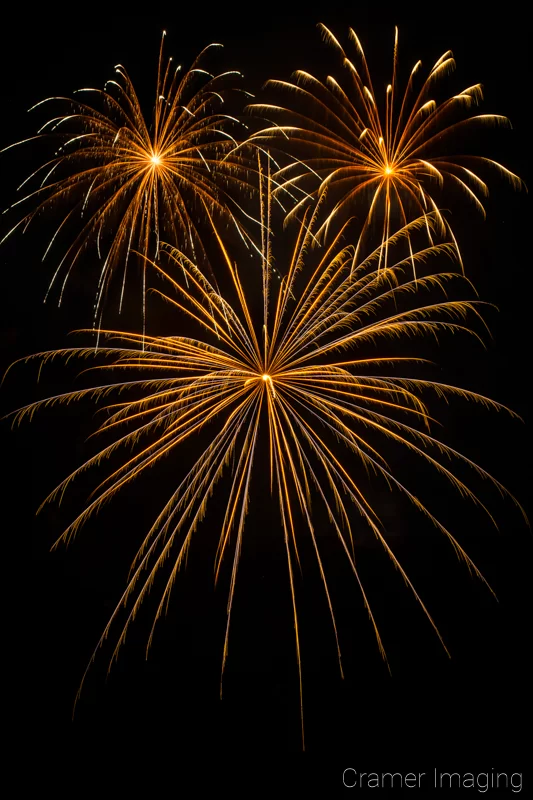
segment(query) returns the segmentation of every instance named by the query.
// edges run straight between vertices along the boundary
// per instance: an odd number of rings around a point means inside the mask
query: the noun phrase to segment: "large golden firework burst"
[[[203,336],[155,336],[101,330],[102,346],[60,350],[31,356],[45,361],[57,356],[107,359],[97,370],[111,369],[112,381],[37,402],[16,412],[18,421],[42,406],[89,397],[104,400],[112,391],[118,394],[99,430],[113,436],[113,441],[91,457],[52,493],[48,500],[60,499],[73,480],[90,467],[101,469],[111,455],[123,451],[125,459],[102,480],[85,508],[55,543],[68,542],[87,519],[122,488],[171,455],[191,462],[146,536],[131,567],[130,577],[93,655],[92,659],[126,608],[126,617],[111,660],[116,658],[130,625],[157,577],[163,584],[154,624],[164,610],[191,543],[200,530],[215,485],[225,472],[229,479],[215,567],[217,580],[224,557],[232,560],[222,671],[227,659],[231,615],[251,490],[264,461],[256,457],[261,437],[268,447],[271,492],[278,502],[292,602],[299,681],[303,741],[303,694],[296,568],[304,535],[312,542],[333,626],[341,672],[341,647],[316,524],[316,507],[321,504],[360,592],[383,658],[386,652],[357,565],[356,554],[361,525],[374,535],[405,581],[443,644],[437,625],[394,552],[378,507],[365,495],[364,478],[373,473],[403,494],[448,540],[473,573],[482,577],[455,536],[417,496],[408,475],[399,475],[388,465],[386,453],[391,446],[414,455],[467,498],[487,510],[452,464],[466,465],[505,493],[505,489],[483,469],[433,435],[432,422],[424,397],[428,392],[448,400],[453,395],[499,410],[500,404],[464,389],[406,375],[420,359],[413,354],[416,338],[469,331],[464,317],[481,318],[478,300],[449,300],[454,283],[469,284],[459,273],[430,272],[427,258],[454,250],[452,245],[429,246],[410,253],[406,243],[416,230],[436,223],[432,214],[408,224],[386,241],[390,256],[388,269],[382,268],[382,245],[361,262],[353,245],[342,246],[340,232],[326,249],[309,251],[316,219],[304,214],[292,253],[282,268],[282,281],[274,274],[271,247],[271,191],[263,186],[261,216],[263,239],[261,266],[256,275],[261,290],[252,297],[244,282],[254,276],[234,263],[213,224],[228,279],[224,295],[189,259],[170,247],[164,248],[173,266],[172,275],[152,264],[169,288],[162,296],[181,317],[184,313]],[[392,346],[395,339],[404,339],[410,355],[397,357]],[[314,270],[303,270],[310,255],[316,258]],[[202,432],[208,433],[208,445],[195,444]],[[413,279],[412,259],[423,274]],[[431,301],[420,304],[420,295],[427,292]],[[134,389],[134,399],[124,399],[123,394]],[[369,358],[366,349],[370,343],[376,352]]]
[[[482,98],[482,87],[478,83],[439,103],[430,97],[436,83],[456,66],[451,51],[445,52],[436,62],[423,82],[416,88],[422,64],[419,60],[412,69],[403,94],[398,85],[398,31],[396,27],[391,83],[387,86],[383,105],[375,92],[362,45],[355,32],[350,28],[349,37],[356,59],[350,59],[336,37],[323,24],[318,25],[325,39],[340,54],[344,68],[341,80],[329,75],[324,82],[302,70],[295,71],[292,82],[271,79],[266,86],[289,93],[290,101],[287,105],[253,104],[249,108],[264,117],[278,119],[279,123],[253,134],[250,140],[258,144],[266,143],[290,154],[294,159],[273,176],[278,183],[275,195],[279,199],[289,194],[296,202],[286,219],[296,216],[309,201],[329,192],[329,208],[317,231],[319,237],[336,218],[343,220],[350,214],[358,215],[361,223],[357,249],[372,247],[373,237],[369,235],[373,224],[380,228],[381,241],[385,244],[392,231],[412,219],[431,212],[438,222],[438,231],[454,243],[461,262],[460,251],[452,229],[435,199],[435,192],[445,184],[471,201],[484,216],[483,200],[489,189],[481,176],[486,168],[493,168],[519,189],[521,180],[501,164],[485,157],[448,154],[455,135],[463,128],[473,128],[477,124],[509,125],[507,118],[492,114],[470,114]],[[435,228],[427,226],[427,237],[432,244]],[[385,264],[387,251],[384,247],[382,255]]]
[[[158,258],[160,237],[164,237],[206,269],[205,252],[198,223],[204,207],[236,227],[242,237],[249,238],[233,212],[238,212],[237,199],[230,200],[227,189],[252,189],[247,180],[247,168],[231,129],[242,126],[238,119],[224,111],[226,81],[240,74],[234,71],[214,75],[203,69],[206,51],[223,45],[211,44],[202,51],[188,71],[174,66],[171,58],[165,63],[163,52],[164,32],[159,53],[156,94],[152,120],[146,119],[132,81],[122,65],[116,66],[117,80],[108,81],[104,90],[82,89],[78,92],[96,95],[99,107],[68,98],[54,97],[40,102],[34,108],[53,101],[68,105],[68,109],[46,121],[37,136],[16,145],[51,137],[59,144],[55,155],[27,178],[18,190],[38,180],[41,185],[14,204],[17,208],[32,204],[32,209],[4,237],[3,241],[20,227],[26,230],[30,223],[45,212],[61,215],[61,222],[50,239],[44,258],[54,248],[65,248],[49,287],[61,279],[60,303],[69,274],[88,248],[98,257],[100,271],[95,301],[95,319],[100,319],[104,299],[112,277],[119,276],[121,285],[119,305],[123,302],[125,284],[134,251],[146,258]]]

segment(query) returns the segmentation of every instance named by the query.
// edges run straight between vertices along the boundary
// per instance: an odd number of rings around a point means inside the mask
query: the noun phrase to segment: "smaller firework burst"
[[[463,128],[474,129],[477,124],[509,125],[507,118],[492,114],[468,115],[482,98],[482,87],[477,83],[438,104],[431,95],[437,82],[456,66],[450,50],[438,59],[421,85],[417,80],[422,66],[420,60],[413,67],[403,94],[398,86],[398,32],[396,28],[391,82],[387,87],[383,105],[376,95],[362,45],[354,30],[349,31],[350,42],[355,51],[355,59],[350,59],[337,39],[324,25],[319,24],[323,37],[341,57],[344,70],[341,80],[329,75],[324,82],[300,69],[294,74],[294,83],[272,79],[266,86],[289,94],[291,102],[286,105],[253,104],[250,109],[263,117],[279,119],[280,123],[253,134],[250,141],[275,147],[290,154],[295,159],[273,176],[279,184],[274,195],[279,198],[289,195],[296,202],[286,217],[297,216],[305,205],[328,191],[329,204],[316,236],[325,233],[334,220],[356,215],[361,222],[357,250],[367,252],[374,247],[372,231],[377,229],[384,245],[394,229],[421,215],[433,213],[438,223],[437,231],[454,243],[460,260],[460,252],[452,228],[440,211],[434,192],[444,186],[457,189],[485,215],[483,199],[488,193],[487,183],[480,176],[485,168],[493,168],[518,188],[523,184],[518,177],[499,163],[485,157],[448,154],[455,134]],[[427,236],[431,244],[436,231],[427,226]],[[386,265],[387,247],[381,255]]]
[[[229,197],[228,190],[250,189],[247,164],[232,132],[243,124],[224,111],[228,82],[240,75],[234,71],[214,75],[203,69],[207,50],[223,46],[213,43],[203,50],[187,72],[163,58],[164,33],[159,54],[155,103],[152,121],[146,119],[130,77],[123,66],[116,66],[117,80],[108,81],[104,90],[82,89],[76,94],[90,94],[98,102],[93,106],[76,99],[55,97],[39,102],[35,108],[54,101],[68,107],[43,125],[37,136],[16,145],[50,137],[57,144],[56,154],[26,179],[19,190],[39,180],[40,186],[19,200],[13,208],[33,207],[3,238],[2,242],[17,229],[27,229],[32,220],[48,212],[61,215],[61,221],[51,237],[44,258],[53,250],[63,251],[49,287],[60,281],[59,303],[71,272],[86,250],[97,256],[100,268],[95,304],[95,319],[100,319],[105,296],[112,278],[119,278],[121,286],[119,304],[121,308],[126,280],[138,253],[144,281],[144,258],[157,258],[162,235],[206,270],[206,263],[199,219],[206,204],[211,213],[234,225],[243,237],[249,237],[237,219],[238,207]]]

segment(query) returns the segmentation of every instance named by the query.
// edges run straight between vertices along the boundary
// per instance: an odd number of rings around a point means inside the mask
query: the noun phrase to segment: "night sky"
[[[400,503],[375,490],[399,556],[430,609],[453,657],[450,661],[402,582],[368,535],[362,536],[361,557],[392,668],[390,677],[380,657],[360,598],[340,555],[325,536],[325,549],[338,606],[346,680],[339,679],[327,608],[312,559],[299,589],[307,754],[300,754],[297,672],[288,582],[275,506],[259,482],[254,491],[238,582],[223,701],[218,698],[227,583],[213,589],[212,566],[221,500],[207,518],[146,662],[144,650],[153,602],[141,613],[106,684],[107,647],[98,655],[72,723],[72,704],[83,670],[123,588],[129,564],[174,480],[171,460],[115,500],[87,525],[68,549],[49,550],[89,493],[83,482],[75,485],[61,508],[51,504],[37,519],[34,513],[46,495],[90,453],[86,439],[96,426],[93,410],[88,403],[44,411],[15,431],[4,421],[4,534],[21,552],[11,569],[17,576],[6,612],[20,619],[9,655],[17,673],[15,738],[28,761],[68,751],[96,776],[127,746],[165,749],[155,775],[174,775],[173,789],[200,786],[194,759],[200,760],[203,784],[249,788],[272,779],[279,788],[320,784],[329,797],[342,790],[342,771],[349,766],[359,770],[519,771],[531,786],[530,760],[521,727],[531,710],[527,658],[530,630],[531,533],[510,501],[499,499],[489,485],[481,486],[500,527],[497,532],[457,496],[449,510],[452,529],[494,589],[500,603],[458,563],[450,547]],[[25,110],[49,95],[66,95],[83,86],[103,86],[117,62],[123,63],[150,110],[161,31],[167,29],[166,52],[185,66],[212,40],[226,45],[213,62],[245,73],[244,87],[258,95],[267,78],[289,79],[293,69],[304,69],[322,78],[336,67],[315,26],[321,20],[342,38],[351,24],[364,45],[377,93],[388,83],[395,23],[400,27],[400,63],[407,72],[419,57],[427,70],[446,49],[453,50],[458,70],[442,83],[450,93],[481,81],[485,88],[481,112],[508,115],[514,129],[478,129],[469,142],[470,151],[499,160],[529,183],[526,24],[516,3],[499,4],[499,18],[463,12],[465,4],[412,6],[410,11],[358,4],[325,3],[321,9],[287,4],[182,11],[171,3],[163,12],[109,17],[88,5],[48,15],[7,17],[2,30],[2,147],[34,134],[45,117]],[[527,192],[516,192],[495,174],[491,175],[486,223],[466,201],[454,203],[454,224],[469,275],[483,299],[500,307],[486,314],[493,336],[485,350],[449,341],[438,355],[446,380],[489,395],[527,419],[531,280],[530,205]],[[35,351],[65,346],[70,330],[90,325],[91,287],[79,268],[62,307],[42,302],[53,268],[53,259],[41,265],[47,222],[38,221],[31,236],[13,238],[0,248],[3,281],[2,368]],[[504,415],[455,404],[444,413],[445,439],[490,471],[526,506],[529,492],[527,426]],[[3,382],[1,401],[4,412],[73,386],[77,370],[56,364],[37,382],[36,364],[18,365]],[[38,151],[29,146],[0,155],[2,211],[15,200],[17,184],[40,164]],[[45,773],[59,787],[67,772],[50,758]],[[432,493],[432,476],[420,475],[423,491]]]

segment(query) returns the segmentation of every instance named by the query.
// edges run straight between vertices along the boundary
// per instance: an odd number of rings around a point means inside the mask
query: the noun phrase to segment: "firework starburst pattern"
[[[431,212],[439,222],[439,229],[454,242],[460,260],[460,251],[451,227],[435,199],[436,191],[445,184],[471,201],[485,217],[483,202],[489,188],[480,175],[492,168],[520,189],[521,179],[498,162],[485,157],[448,154],[449,146],[463,128],[474,129],[481,124],[510,125],[502,115],[472,113],[482,98],[482,87],[477,83],[438,104],[432,97],[437,85],[455,66],[452,51],[445,52],[436,62],[425,79],[419,81],[423,63],[416,61],[402,94],[398,79],[398,28],[395,32],[391,83],[387,86],[383,104],[375,92],[362,44],[353,29],[349,31],[350,47],[356,58],[349,58],[339,41],[325,25],[319,25],[323,36],[340,57],[343,72],[339,80],[331,75],[324,82],[300,69],[294,74],[294,83],[272,79],[267,86],[290,97],[287,105],[255,104],[249,108],[264,117],[290,118],[289,124],[279,123],[255,133],[252,140],[291,152],[295,158],[274,176],[279,184],[276,194],[283,197],[288,195],[296,201],[288,213],[288,218],[299,214],[302,208],[328,190],[330,194],[329,208],[316,235],[324,234],[335,219],[357,214],[361,220],[357,248],[372,242],[371,224],[381,228],[382,243],[386,242],[396,226],[405,224],[412,218]],[[430,243],[434,236],[428,226],[427,233]]]
[[[122,64],[116,66],[116,79],[108,81],[104,90],[82,89],[75,94],[97,99],[94,106],[73,99],[53,97],[38,103],[34,109],[54,102],[68,108],[44,123],[37,136],[17,144],[28,145],[39,139],[52,139],[57,145],[56,155],[28,177],[20,187],[19,192],[38,181],[41,185],[17,201],[14,208],[34,206],[3,238],[7,238],[19,228],[26,229],[36,217],[57,208],[63,210],[64,216],[49,241],[45,254],[61,247],[65,250],[54,272],[50,287],[60,280],[59,301],[71,272],[88,248],[98,259],[100,270],[95,299],[95,319],[100,319],[104,300],[113,274],[120,278],[120,308],[123,302],[126,279],[132,267],[133,254],[146,258],[157,258],[162,236],[207,268],[198,220],[203,201],[245,235],[233,212],[238,210],[235,200],[230,208],[227,187],[250,188],[242,152],[234,135],[236,128],[244,129],[244,123],[224,111],[228,81],[239,79],[240,73],[233,71],[212,75],[204,67],[209,51],[223,45],[213,44],[203,50],[188,71],[164,59],[163,34],[158,62],[156,94],[152,120],[145,117],[132,81]],[[65,248],[68,235],[74,238]]]
[[[480,208],[488,187],[471,166],[493,166],[518,186],[519,178],[498,163],[475,155],[469,160],[439,154],[441,142],[475,121],[505,121],[488,115],[454,121],[454,111],[477,104],[482,90],[476,85],[439,105],[429,97],[435,81],[452,67],[451,52],[440,57],[420,89],[414,90],[420,64],[415,65],[403,96],[397,88],[397,37],[384,114],[380,113],[361,44],[350,32],[359,63],[351,62],[329,30],[321,26],[326,38],[341,54],[350,86],[298,72],[298,83],[271,82],[277,90],[289,89],[308,104],[306,115],[259,103],[255,110],[293,114],[294,121],[240,136],[241,118],[223,113],[222,85],[228,74],[210,75],[196,61],[184,77],[159,55],[155,116],[149,125],[125,68],[117,67],[119,79],[98,93],[102,110],[70,100],[70,111],[48,121],[37,138],[55,131],[63,140],[56,156],[33,174],[42,184],[21,201],[35,206],[4,238],[68,201],[70,209],[54,228],[48,249],[64,248],[51,284],[61,277],[63,287],[80,258],[93,251],[100,266],[94,329],[84,331],[91,344],[32,354],[42,367],[55,358],[91,360],[88,373],[107,376],[91,386],[48,397],[13,412],[17,423],[47,406],[92,398],[105,416],[97,432],[107,443],[62,482],[44,502],[60,501],[73,482],[88,470],[98,471],[99,485],[53,547],[69,542],[91,516],[125,487],[138,479],[149,481],[174,458],[183,471],[133,559],[127,581],[87,667],[80,689],[106,638],[115,634],[111,667],[148,592],[159,590],[156,613],[147,641],[148,649],[191,545],[209,525],[214,490],[226,492],[214,563],[215,582],[221,583],[228,563],[227,614],[221,659],[222,677],[230,651],[232,615],[249,506],[258,502],[254,486],[266,471],[279,525],[271,534],[283,540],[294,632],[302,741],[304,745],[305,663],[297,578],[303,541],[314,555],[343,676],[343,660],[334,599],[317,525],[327,525],[368,616],[378,650],[388,667],[387,646],[358,565],[358,540],[365,529],[399,572],[446,654],[447,645],[423,597],[395,552],[382,511],[364,488],[374,479],[403,496],[447,541],[471,572],[492,590],[446,520],[419,495],[415,478],[389,463],[390,452],[406,453],[494,522],[488,503],[472,483],[477,477],[521,508],[498,480],[436,433],[432,404],[457,399],[494,411],[509,409],[477,392],[422,376],[427,364],[426,340],[451,341],[449,334],[484,340],[484,306],[464,270],[455,235],[435,199],[433,187],[451,180]],[[144,321],[140,332],[101,327],[101,317],[112,276],[120,276],[120,304],[128,291],[130,263],[135,257],[156,288],[143,293],[143,302],[164,302],[176,326],[170,335],[152,334]],[[69,239],[75,215],[83,222]]]

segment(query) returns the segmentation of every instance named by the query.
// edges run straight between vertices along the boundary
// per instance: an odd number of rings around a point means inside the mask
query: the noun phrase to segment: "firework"
[[[140,607],[158,576],[163,583],[154,625],[168,603],[172,588],[209,506],[210,495],[225,472],[229,478],[215,566],[216,581],[224,558],[232,560],[222,670],[227,660],[231,616],[251,488],[265,462],[257,457],[260,440],[268,445],[271,494],[277,499],[292,601],[303,738],[302,671],[296,566],[305,533],[315,554],[335,636],[340,670],[342,665],[334,608],[311,506],[324,508],[342,556],[348,561],[384,659],[385,649],[354,557],[362,526],[371,532],[397,568],[444,646],[438,627],[392,549],[380,513],[365,494],[363,478],[371,472],[401,493],[441,531],[472,572],[482,577],[453,534],[416,495],[405,476],[396,476],[383,455],[390,445],[409,452],[489,513],[453,468],[453,461],[467,466],[505,492],[502,486],[481,468],[434,436],[425,393],[447,398],[456,395],[498,410],[498,403],[466,390],[406,375],[421,358],[394,356],[393,340],[467,331],[465,316],[480,318],[479,300],[449,300],[454,282],[469,283],[456,272],[429,272],[414,280],[411,270],[412,258],[421,270],[428,258],[454,249],[451,245],[434,245],[410,254],[404,244],[416,229],[434,221],[431,215],[408,224],[386,242],[388,249],[399,256],[386,270],[382,269],[382,245],[361,262],[353,246],[341,246],[341,233],[322,251],[309,249],[319,209],[310,220],[306,214],[280,281],[274,272],[271,248],[271,193],[267,174],[261,194],[262,258],[255,277],[260,284],[261,304],[256,317],[245,282],[255,276],[234,263],[213,224],[228,279],[225,295],[190,261],[173,248],[165,247],[173,273],[152,265],[168,286],[168,293],[158,292],[181,317],[184,313],[204,335],[159,337],[115,331],[101,331],[102,346],[61,350],[37,355],[45,361],[56,356],[105,358],[114,381],[43,400],[17,411],[17,421],[43,406],[90,397],[102,400],[115,390],[118,395],[100,429],[114,439],[66,479],[46,500],[59,499],[76,477],[93,466],[101,470],[109,456],[122,449],[125,459],[100,482],[89,503],[55,543],[68,542],[92,514],[124,487],[170,455],[191,456],[190,467],[165,504],[143,542],[132,565],[129,580],[94,653],[93,659],[125,607],[127,617],[111,657],[113,662]],[[196,459],[190,448],[204,430],[209,442]],[[428,290],[431,302],[418,305],[419,293]],[[314,269],[305,269],[307,259],[320,253]],[[122,395],[131,389],[137,394],[131,401]],[[364,354],[368,344],[376,347],[371,357]],[[139,369],[147,373],[140,379],[134,375]],[[126,379],[115,380],[122,370]]]
[[[103,90],[83,89],[77,93],[96,95],[98,108],[73,99],[55,97],[38,103],[36,108],[55,100],[68,108],[47,121],[36,136],[17,145],[51,137],[59,144],[55,155],[25,180],[19,190],[39,180],[40,186],[14,204],[17,208],[31,204],[33,208],[9,231],[4,240],[17,229],[26,229],[33,220],[44,213],[61,214],[61,221],[48,243],[44,257],[55,247],[64,250],[49,287],[60,281],[59,302],[71,271],[86,250],[92,248],[100,267],[95,303],[95,319],[100,319],[103,302],[113,276],[119,277],[121,286],[119,306],[122,307],[126,280],[135,253],[145,258],[157,259],[161,235],[198,263],[205,262],[205,253],[198,227],[198,212],[206,203],[211,212],[237,227],[241,236],[248,236],[232,212],[238,209],[235,200],[231,210],[228,189],[249,188],[243,159],[231,129],[243,124],[224,112],[224,88],[227,81],[240,74],[234,71],[213,75],[201,67],[207,50],[222,46],[213,43],[201,52],[189,70],[184,73],[163,57],[163,34],[159,55],[156,95],[152,121],[146,120],[133,84],[123,66],[116,66],[117,79],[108,82]]]
[[[461,262],[460,252],[453,232],[434,199],[435,191],[446,185],[468,198],[485,217],[483,201],[489,191],[479,173],[492,168],[508,179],[515,188],[521,187],[521,180],[502,165],[490,159],[478,156],[448,155],[449,145],[462,128],[470,129],[479,124],[510,125],[505,117],[492,114],[468,115],[482,98],[482,86],[476,84],[438,104],[431,96],[435,84],[456,66],[451,51],[443,53],[419,87],[420,60],[413,67],[403,94],[398,85],[398,29],[395,34],[391,84],[387,85],[383,105],[375,93],[363,48],[355,32],[350,28],[349,39],[355,50],[355,60],[350,59],[337,39],[324,25],[319,24],[325,39],[342,58],[345,73],[340,81],[329,75],[324,82],[299,69],[293,76],[294,83],[272,79],[266,86],[289,93],[292,102],[286,106],[255,104],[248,108],[264,116],[290,120],[290,124],[276,124],[252,135],[251,141],[277,147],[295,158],[273,177],[278,183],[276,198],[289,195],[296,203],[286,217],[296,216],[307,203],[329,191],[329,208],[316,236],[324,235],[333,220],[358,214],[361,222],[357,250],[372,243],[371,229],[379,230],[382,243],[386,242],[392,230],[431,211],[438,223],[437,230],[454,243]],[[427,226],[427,235],[431,244],[436,230]],[[382,256],[386,264],[387,251],[384,247]]]

